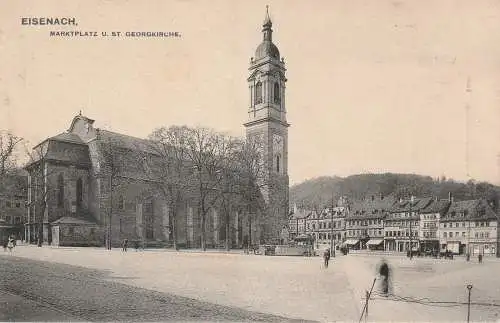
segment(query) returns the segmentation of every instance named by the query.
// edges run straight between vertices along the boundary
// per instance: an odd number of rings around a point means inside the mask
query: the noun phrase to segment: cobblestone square
[[[154,291],[186,297],[210,303],[291,318],[321,321],[358,321],[363,308],[365,292],[370,289],[376,274],[376,267],[383,257],[389,262],[393,275],[393,297],[386,298],[379,296],[377,282],[369,306],[368,321],[462,321],[466,319],[468,305],[460,304],[431,302],[467,302],[466,284],[473,284],[471,302],[491,305],[472,305],[471,310],[471,319],[484,321],[498,320],[500,309],[499,291],[500,279],[496,274],[500,269],[500,260],[488,257],[481,265],[475,259],[468,263],[462,257],[451,260],[424,258],[410,259],[398,256],[352,254],[333,258],[328,269],[322,268],[321,257],[270,257],[235,253],[152,251],[137,252],[132,250],[126,253],[116,250],[110,251],[94,248],[60,248],[21,246],[14,250],[13,256],[83,267],[108,272],[106,280]]]

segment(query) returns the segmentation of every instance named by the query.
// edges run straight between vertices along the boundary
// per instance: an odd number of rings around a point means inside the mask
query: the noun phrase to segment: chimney
[[[451,202],[453,202],[452,194],[450,191],[448,195],[448,200]]]

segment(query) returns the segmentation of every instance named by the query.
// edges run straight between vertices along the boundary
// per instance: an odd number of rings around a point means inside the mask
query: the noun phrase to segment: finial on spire
[[[79,112],[79,116],[82,116],[82,110],[80,108]]]
[[[272,41],[272,23],[269,14],[268,5],[266,5],[266,16],[263,25],[264,42],[265,41]]]
[[[270,6],[266,5],[266,15],[263,26],[265,27],[268,26],[272,26],[272,24],[269,14],[269,7]]]

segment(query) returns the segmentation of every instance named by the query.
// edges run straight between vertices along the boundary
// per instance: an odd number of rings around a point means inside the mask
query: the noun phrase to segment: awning
[[[380,245],[383,241],[383,239],[370,239],[367,243],[367,245]]]
[[[342,244],[345,245],[354,245],[358,243],[360,241],[358,240],[353,239],[349,239],[347,240]]]

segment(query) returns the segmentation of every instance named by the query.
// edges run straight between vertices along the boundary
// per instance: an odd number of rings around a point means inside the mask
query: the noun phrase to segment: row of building
[[[444,251],[448,250],[456,254],[475,254],[494,255],[499,253],[500,237],[497,231],[499,226],[499,219],[498,210],[484,199],[478,199],[462,201],[455,201],[450,194],[449,198],[444,200],[430,197],[405,199],[397,199],[393,197],[373,196],[365,200],[350,202],[345,198],[341,198],[335,207],[326,208],[320,212],[306,210],[294,207],[289,218],[289,230],[292,237],[304,234],[310,234],[314,239],[316,244],[328,244],[333,242],[337,249],[343,246],[354,249],[380,250],[398,252],[407,252],[411,249],[415,251]]]
[[[2,242],[10,236],[16,237],[19,239],[23,238],[24,224],[26,220],[27,188],[27,177],[22,175],[15,174],[13,175],[5,175],[1,177],[0,198],[0,241]]]

